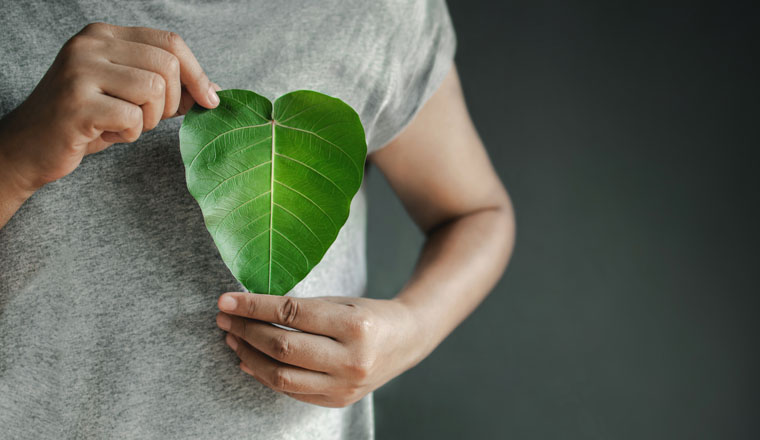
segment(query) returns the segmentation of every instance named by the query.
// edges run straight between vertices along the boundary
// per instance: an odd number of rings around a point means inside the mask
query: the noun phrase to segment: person
[[[60,2],[4,3],[0,52],[0,316],[0,424],[3,438],[218,438],[357,439],[374,437],[372,392],[425,358],[484,298],[502,274],[512,250],[515,222],[509,197],[492,166],[467,110],[453,58],[457,41],[445,3],[440,1],[200,2],[64,0]],[[357,111],[367,133],[368,163],[381,171],[427,239],[409,282],[390,300],[366,298],[365,242],[367,200],[363,186],[352,202],[349,219],[320,263],[286,297],[247,293],[223,264],[187,186],[177,143],[181,116],[193,105],[216,108],[220,87],[248,89],[273,99],[295,89],[310,89],[343,99]]]

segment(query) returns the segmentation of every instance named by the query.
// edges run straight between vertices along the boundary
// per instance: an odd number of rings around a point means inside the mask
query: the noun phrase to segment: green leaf
[[[343,101],[312,91],[300,90],[283,95],[272,104],[268,99],[247,90],[226,90],[218,92],[221,102],[217,108],[209,110],[196,105],[186,114],[180,130],[180,147],[189,191],[199,204],[207,227],[225,263],[237,279],[251,292],[284,295],[306,276],[322,258],[348,217],[351,200],[361,185],[366,155],[365,134],[357,113]]]

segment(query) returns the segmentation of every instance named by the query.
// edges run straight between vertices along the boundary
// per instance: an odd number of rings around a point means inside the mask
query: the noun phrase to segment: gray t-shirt
[[[163,438],[360,439],[373,437],[372,395],[347,408],[333,409],[303,403],[268,389],[239,369],[237,357],[223,342],[223,333],[215,326],[216,302],[222,292],[244,290],[224,264],[204,224],[200,209],[187,190],[177,141],[181,117],[164,121],[133,144],[118,144],[85,159],[76,171],[36,192],[0,232],[0,438]],[[212,80],[227,88],[249,89],[272,99],[295,89],[313,89],[342,99],[358,111],[365,128],[370,152],[382,147],[403,129],[448,73],[455,48],[455,37],[444,1],[343,0],[315,1],[110,1],[3,2],[0,18],[0,114],[5,115],[25,99],[48,68],[63,43],[90,21],[174,30],[184,38]],[[348,221],[320,264],[289,294],[300,297],[328,295],[362,296],[366,288],[365,236],[366,202],[363,187],[354,199]]]

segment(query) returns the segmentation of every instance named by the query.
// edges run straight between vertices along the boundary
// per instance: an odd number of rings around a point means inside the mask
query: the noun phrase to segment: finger
[[[171,117],[175,117],[184,115],[191,109],[195,102],[189,92],[183,87],[182,89],[180,103],[178,108],[176,112]],[[212,82],[211,84],[215,91],[220,91],[221,87],[216,84]]]
[[[91,130],[93,135],[103,136],[104,132],[113,132],[118,133],[122,142],[133,142],[138,139],[142,131],[143,116],[142,109],[138,106],[129,102],[103,94],[97,94],[85,108],[82,115],[82,119],[87,122],[86,126]],[[109,142],[115,141],[109,141],[108,136],[103,140]]]
[[[333,337],[337,338],[344,330],[341,325],[342,320],[337,318],[338,313],[349,308],[325,301],[308,298],[300,298],[241,292],[229,292],[222,295],[219,300],[218,305],[221,310],[227,313],[267,322],[272,322],[311,333]]]
[[[182,38],[176,33],[144,27],[128,27],[114,26],[113,33],[117,38],[147,44],[166,50],[176,56],[180,64],[180,80],[186,87],[195,101],[204,107],[213,108],[219,104],[219,99],[211,85],[210,81],[193,54]]]
[[[284,394],[297,400],[311,404],[335,408],[344,406],[337,402],[331,401],[327,396],[320,394],[306,394],[286,392],[281,392]],[[241,362],[238,367],[244,372],[255,378],[257,377],[252,370],[243,362]]]
[[[104,63],[98,84],[102,91],[113,97],[122,99],[142,107],[143,119],[143,131],[154,129],[161,119],[164,107],[166,87],[164,78],[157,73],[132,67],[110,63]]]
[[[103,150],[114,143],[119,142],[126,142],[118,136],[118,140],[108,140],[109,135],[113,135],[116,133],[110,132],[103,132],[99,137],[93,140],[88,143],[86,151],[88,155],[93,154],[99,152]],[[105,135],[106,139],[103,139]]]
[[[182,90],[180,102],[179,107],[176,112],[172,117],[184,115],[192,108],[195,102],[189,92],[183,86]],[[220,91],[221,87],[216,84],[212,82],[211,84],[215,91]]]
[[[234,316],[219,312],[217,316],[217,322],[220,328],[229,332],[238,337],[243,339],[255,348],[272,358],[283,363],[321,372],[329,372],[335,370],[336,366],[348,363],[348,354],[346,348],[331,338],[308,333],[285,330],[263,322]]]
[[[114,39],[109,52],[106,56],[108,60],[115,64],[141,69],[161,75],[165,83],[165,101],[162,118],[167,118],[174,115],[180,102],[181,93],[180,64],[176,56],[165,50],[148,44]]]
[[[323,395],[303,394],[298,394],[285,392],[285,394],[295,399],[303,402],[326,407],[333,408],[341,408],[347,406],[348,403],[346,403],[339,401],[334,401]]]
[[[177,111],[174,116],[184,115],[194,106],[195,102],[189,92],[183,87],[182,89],[180,103]]]
[[[227,344],[236,352],[238,356],[249,368],[255,378],[267,386],[277,391],[304,394],[321,394],[329,391],[333,384],[332,378],[327,374],[308,370],[284,364],[268,357],[243,340],[228,333],[226,340]]]
[[[108,144],[119,143],[127,143],[128,141],[119,133],[116,132],[104,131],[98,139],[102,140],[103,142]],[[88,153],[92,153],[89,150]]]

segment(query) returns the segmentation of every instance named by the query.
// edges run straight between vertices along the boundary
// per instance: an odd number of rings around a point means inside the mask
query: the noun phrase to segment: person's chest
[[[144,26],[176,32],[184,39],[210,78],[224,88],[250,89],[271,99],[293,90],[310,89],[341,98],[357,110],[365,126],[370,125],[378,109],[368,103],[380,101],[394,79],[387,69],[394,19],[399,18],[392,1],[367,2],[347,0],[313,1],[305,0],[280,2],[262,1],[179,1],[139,0],[116,2],[80,0],[57,2],[40,2],[27,5],[16,2],[7,5],[0,21],[5,32],[0,59],[0,115],[9,112],[25,99],[53,61],[64,42],[91,22],[100,21],[123,26]]]
[[[309,1],[288,3],[246,2],[199,3],[144,1],[112,3],[80,1],[53,4],[37,16],[22,14],[21,6],[12,5],[7,17],[0,19],[4,26],[17,17],[11,29],[15,45],[1,47],[0,68],[4,93],[0,97],[0,110],[4,115],[24,100],[52,62],[61,45],[90,21],[103,21],[120,25],[138,25],[174,31],[183,37],[211,79],[225,88],[251,89],[272,99],[291,90],[312,89],[343,98],[361,112],[365,108],[365,127],[372,117],[364,103],[372,89],[361,78],[381,77],[372,71],[375,55],[351,55],[362,47],[380,42],[370,37],[365,26],[351,22],[360,18],[360,11],[350,9],[352,3],[324,3],[317,9]],[[97,154],[86,156],[75,172],[39,190],[0,232],[0,263],[14,261],[20,272],[4,274],[10,278],[0,281],[0,290],[23,285],[45,270],[40,264],[51,266],[72,265],[71,273],[83,274],[93,269],[91,255],[99,255],[94,264],[106,271],[140,262],[164,281],[186,277],[188,267],[201,267],[211,285],[228,285],[231,290],[240,289],[220,260],[195,202],[187,191],[177,135],[182,118],[165,120],[133,144],[116,144]],[[360,191],[350,218],[340,236],[324,260],[298,291],[317,291],[337,280],[348,288],[343,294],[360,295],[364,281],[364,193]],[[344,270],[350,262],[363,262],[349,270]]]

